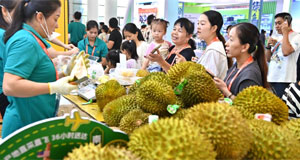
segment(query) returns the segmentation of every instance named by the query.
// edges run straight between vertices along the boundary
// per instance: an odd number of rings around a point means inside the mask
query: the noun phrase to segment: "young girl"
[[[134,23],[129,23],[124,26],[123,33],[124,39],[129,40],[133,40],[135,42],[136,46],[137,53],[139,58],[138,59],[138,66],[142,66],[144,59],[144,54],[146,53],[148,46],[148,45],[144,40],[143,36],[141,32]]]
[[[101,63],[104,67],[106,64],[106,59],[105,59],[107,52],[108,54],[108,49],[105,42],[104,42],[96,36],[98,36],[98,24],[96,21],[92,20],[87,22],[87,38],[84,39],[78,42],[78,47],[80,51],[85,51],[87,55],[88,54],[94,56],[99,57],[98,62],[102,62]]]
[[[127,65],[127,68],[136,68],[136,69],[140,68],[140,67],[137,62],[137,61],[139,57],[137,54],[136,45],[134,41],[128,40],[130,41],[124,41],[121,46],[121,49],[122,53],[126,55],[127,63],[126,61]]]
[[[114,72],[114,70],[116,67],[117,63],[120,63],[120,57],[119,59],[120,53],[120,51],[118,50],[110,50],[106,56],[107,65],[105,70],[105,74],[109,74],[113,72]]]
[[[146,56],[148,56],[150,53],[156,46],[161,45],[161,46],[159,49],[159,51],[163,58],[166,59],[169,52],[168,51],[169,47],[170,49],[171,44],[170,42],[163,40],[163,37],[166,33],[168,25],[169,22],[162,19],[154,19],[151,24],[151,31],[153,40],[150,44],[145,55]],[[154,62],[149,66],[150,60],[146,58],[143,64],[142,69],[146,70],[146,67],[149,72],[160,71],[161,71],[161,68],[158,63]]]

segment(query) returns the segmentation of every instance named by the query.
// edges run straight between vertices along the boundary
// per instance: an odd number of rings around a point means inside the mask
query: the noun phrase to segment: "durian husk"
[[[265,160],[272,159],[300,159],[300,151],[299,149],[300,145],[299,141],[297,141],[295,136],[288,130],[271,122],[260,120],[252,119],[254,120],[248,120],[249,125],[252,133],[254,137],[254,142],[251,147],[245,159],[267,159]]]
[[[129,94],[134,94],[137,89],[142,84],[147,81],[151,80],[161,82],[159,83],[164,83],[169,85],[172,86],[172,82],[166,74],[162,72],[153,72],[148,75],[140,79],[139,78],[140,83],[135,83],[131,86],[129,90]]]
[[[136,129],[148,123],[148,118],[151,114],[150,113],[146,113],[142,110],[140,109],[134,109],[128,113],[121,119],[120,124],[120,129],[128,134],[130,134]]]
[[[188,82],[183,89],[181,94],[180,96],[184,104],[184,107],[188,108],[194,105],[205,102],[216,102],[221,98],[223,98],[223,96],[219,89],[216,86],[212,78],[206,73],[200,72],[196,72],[195,70],[195,72],[186,77],[186,79]]]
[[[300,119],[296,118],[298,119],[290,119],[292,120],[285,122],[283,125],[282,123],[282,127],[287,129],[293,133],[299,142],[300,142]]]
[[[136,92],[136,100],[137,102],[145,112],[161,116],[166,116],[170,115],[167,110],[167,105],[172,105],[176,103],[176,96],[171,86],[167,84],[152,80],[148,80],[142,84],[141,85]]]
[[[147,70],[143,70],[141,69],[137,71],[136,76],[139,77],[144,77],[150,74],[149,73]]]
[[[122,96],[126,94],[126,89],[122,86],[115,80],[111,80],[107,82],[98,86],[97,87],[95,92],[96,94],[96,98],[98,106],[100,110],[102,113],[104,106],[113,100]]]
[[[109,146],[101,147],[101,145],[94,145],[93,143],[89,143],[89,144],[82,145],[78,148],[73,149],[72,152],[68,153],[68,155],[63,159],[66,160],[113,160],[140,160],[140,158],[139,158],[131,152],[122,147],[114,146]]]
[[[243,90],[237,95],[233,101],[233,103],[234,107],[240,111],[245,118],[250,119],[254,119],[256,113],[260,113],[265,114],[267,113],[272,115],[272,122],[279,124],[286,122],[288,119],[288,108],[286,104],[279,98],[275,95],[266,89],[262,87],[258,86],[252,86]]]
[[[161,119],[156,122],[154,122],[149,125],[145,125],[135,130],[130,136],[130,140],[128,143],[129,148],[127,148],[142,159],[149,160],[162,160],[166,159],[171,160],[184,160],[182,159],[199,160],[204,159],[206,160],[215,159],[216,154],[214,150],[212,145],[205,135],[200,134],[199,128],[189,124],[182,120],[171,118],[167,118],[165,119]]]
[[[200,133],[206,135],[211,141],[217,153],[217,159],[242,159],[247,153],[250,148],[253,141],[253,137],[250,131],[250,129],[246,121],[238,111],[226,104],[214,103],[201,103],[190,108],[184,119],[191,124],[200,128]]]
[[[186,62],[178,63],[171,67],[167,74],[169,78],[170,78],[173,83],[173,87],[175,87],[185,78],[196,71],[205,73],[206,74],[207,74],[205,69],[203,65],[195,63],[196,62],[187,61]]]
[[[118,98],[112,101],[105,106],[103,112],[103,117],[106,124],[110,126],[116,126],[118,127],[121,120],[123,116],[124,116],[129,112],[132,110],[140,108],[140,105],[136,103],[136,99],[135,95],[125,95],[123,96]]]

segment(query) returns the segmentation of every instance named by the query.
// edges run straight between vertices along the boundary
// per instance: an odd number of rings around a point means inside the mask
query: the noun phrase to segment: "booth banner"
[[[146,24],[147,22],[147,17],[152,14],[155,16],[157,15],[158,9],[156,8],[139,8],[138,11],[139,16],[139,20],[141,24]]]
[[[87,143],[101,144],[103,146],[109,144],[116,144],[125,145],[129,140],[128,135],[120,131],[114,131],[104,124],[100,122],[91,119],[85,118],[81,118],[79,114],[76,110],[72,110],[71,116],[67,115],[63,117],[59,117],[51,118],[36,122],[32,124],[26,126],[16,131],[7,137],[1,142],[0,147],[0,159],[8,160],[11,159],[63,159],[72,149],[84,144]]]
[[[260,26],[261,14],[262,14],[263,0],[250,0],[250,7],[249,12],[250,12],[249,16],[250,14],[249,18],[251,23],[258,27]]]

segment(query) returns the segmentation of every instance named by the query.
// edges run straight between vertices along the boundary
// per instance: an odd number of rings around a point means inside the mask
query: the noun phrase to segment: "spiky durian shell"
[[[103,109],[107,103],[111,102],[113,100],[126,94],[126,89],[122,86],[115,80],[111,80],[103,84],[101,84],[97,87],[95,93],[96,91],[96,98],[98,106],[101,112]]]
[[[187,114],[189,109],[181,108],[171,117],[174,118],[184,119],[185,115]]]
[[[181,95],[180,95],[185,107],[190,107],[199,103],[208,102],[214,102],[219,101],[217,100],[223,97],[223,96],[220,91],[216,86],[214,82],[211,77],[207,74],[202,72],[195,72],[186,77],[186,79],[188,82],[184,88],[183,89]]]
[[[147,70],[143,70],[141,69],[139,70],[138,71],[136,74],[137,77],[144,77],[150,74],[149,73]]]
[[[154,114],[161,116],[165,116],[170,115],[167,111],[167,106],[171,104],[171,105],[176,103],[176,96],[171,86],[167,84],[152,80],[148,80],[142,84],[141,85],[136,92],[136,99],[137,103],[141,106],[144,111],[149,113]]]
[[[139,78],[139,83],[134,83],[130,88],[129,92],[130,94],[135,92],[138,87],[145,82],[151,80],[157,81],[161,83],[166,83],[164,84],[172,85],[172,82],[166,74],[162,72],[153,72],[151,73],[145,77],[144,77],[140,79]]]
[[[296,118],[298,119],[292,119],[289,121],[288,121],[283,124],[282,123],[282,127],[287,129],[293,133],[294,133],[295,136],[300,143],[300,119]]]
[[[252,133],[254,137],[254,142],[251,147],[246,157],[244,158],[249,159],[267,159],[265,160],[272,159],[300,159],[299,141],[297,141],[293,134],[289,131],[286,129],[276,125],[276,124],[269,122],[266,121],[253,119],[254,120],[248,120],[248,123],[250,127]]]
[[[176,160],[189,159],[194,160],[207,159],[215,159],[216,154],[211,143],[204,135],[200,134],[199,128],[191,125],[182,120],[170,118],[161,119],[156,122],[154,122],[149,125],[145,125],[137,129],[131,134],[129,144],[128,142],[129,150],[131,151],[142,159],[149,160],[154,160],[169,159]]]
[[[109,146],[101,147],[101,145],[94,145],[93,143],[89,143],[89,144],[82,145],[78,148],[73,149],[72,152],[68,153],[67,157],[64,158],[64,160],[121,160],[119,159],[126,160],[138,160],[140,159],[131,152],[127,150],[124,148],[112,146]]]
[[[143,110],[139,109],[134,109],[128,113],[121,119],[120,124],[120,129],[128,134],[130,134],[136,129],[142,126],[143,125],[148,123],[148,119],[149,115],[152,115],[149,113],[145,113]]]
[[[175,87],[181,82],[183,78],[185,78],[192,73],[196,71],[205,73],[206,72],[204,67],[200,64],[195,63],[195,62],[188,61],[186,62],[178,63],[171,67],[167,74],[173,83],[173,87]]]
[[[217,153],[217,159],[242,159],[247,153],[250,148],[253,138],[248,125],[246,121],[238,111],[231,107],[226,104],[214,103],[201,103],[190,108],[185,116],[185,120],[190,123],[196,126],[200,127],[200,133],[204,134],[208,136],[214,146]]]
[[[103,116],[105,123],[106,123],[110,126],[119,126],[120,120],[121,122],[122,117],[132,110],[135,109],[140,108],[140,105],[137,104],[135,95],[125,95],[121,97],[112,101],[105,106],[103,112]]]
[[[244,117],[250,119],[254,119],[255,114],[258,113],[267,113],[272,115],[272,122],[277,123],[275,124],[280,124],[288,120],[288,108],[286,104],[279,98],[275,95],[266,89],[262,87],[258,86],[251,86],[241,91],[235,98],[233,102],[235,108],[236,108],[241,112]]]

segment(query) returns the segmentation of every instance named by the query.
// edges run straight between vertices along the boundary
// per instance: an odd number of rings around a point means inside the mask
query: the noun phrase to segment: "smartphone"
[[[213,78],[215,77],[215,76],[206,70],[207,71],[205,72]]]
[[[292,18],[292,17],[288,15],[284,17],[284,21],[285,20],[289,23],[287,24],[291,24]]]
[[[157,46],[151,51],[151,54],[155,54],[155,53],[162,45],[161,44]]]

